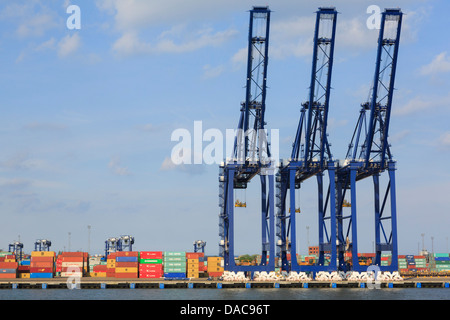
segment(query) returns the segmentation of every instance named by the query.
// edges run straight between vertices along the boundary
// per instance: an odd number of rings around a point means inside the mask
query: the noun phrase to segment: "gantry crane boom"
[[[273,174],[270,169],[273,164],[270,160],[270,152],[265,130],[265,120],[268,54],[269,42],[270,10],[266,7],[253,7],[250,11],[250,16],[248,40],[246,87],[245,96],[245,101],[241,103],[240,114],[232,157],[220,166],[219,181],[220,214],[219,219],[220,253],[224,258],[225,270],[238,270],[234,262],[234,205],[233,190],[238,189],[246,189],[249,182],[256,176],[260,176],[261,188],[262,251],[262,257],[260,266],[253,266],[252,271],[274,268],[274,201],[270,199],[273,197]],[[268,251],[272,253],[267,263]]]
[[[388,142],[388,134],[389,130],[399,45],[402,20],[402,13],[399,8],[394,9],[386,9],[382,13],[379,33],[374,77],[369,101],[362,104],[357,123],[344,161],[337,170],[336,194],[339,250],[339,264],[341,269],[346,269],[344,260],[345,242],[352,253],[352,260],[353,270],[363,270],[358,261],[356,182],[368,177],[373,177],[374,191],[375,235],[376,251],[375,264],[380,264],[382,251],[390,251],[392,255],[392,264],[388,267],[382,267],[387,271],[397,270],[397,232],[395,182],[395,165]],[[379,176],[387,169],[389,174],[387,187],[380,207],[380,185]],[[343,204],[347,190],[350,190],[351,216],[343,216]],[[388,236],[383,225],[387,221],[391,221],[391,231]],[[391,216],[383,215],[386,211],[388,200],[390,201]],[[348,228],[344,234],[344,220],[348,220]],[[380,239],[383,233],[384,239]]]
[[[277,230],[279,255],[284,269],[299,270],[303,268],[297,264],[296,231],[295,212],[301,211],[296,208],[295,190],[300,188],[301,183],[313,176],[317,176],[318,190],[319,241],[320,251],[319,266],[310,269],[316,271],[323,267],[324,255],[325,250],[330,251],[336,258],[336,247],[328,236],[325,221],[329,220],[331,236],[335,234],[334,198],[330,198],[330,190],[334,190],[334,165],[327,136],[327,128],[335,39],[337,12],[334,7],[321,7],[316,13],[316,17],[313,48],[312,67],[308,99],[302,106],[298,127],[292,148],[291,158],[280,166],[280,171],[277,177]],[[324,207],[323,182],[322,176],[325,171],[329,171],[330,183]],[[285,207],[289,188],[290,210]],[[329,200],[331,202],[329,217],[325,218]],[[287,256],[289,250],[291,255],[290,268]],[[333,262],[328,268],[335,268]],[[285,213],[289,211],[289,216]]]

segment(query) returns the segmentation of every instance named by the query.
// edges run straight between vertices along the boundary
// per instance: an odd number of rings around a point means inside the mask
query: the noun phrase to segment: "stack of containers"
[[[0,278],[16,278],[17,276],[18,264],[16,260],[16,256],[14,254],[8,253],[10,254],[5,254],[1,257],[0,258]]]
[[[107,257],[107,267],[106,276],[109,277],[115,277],[115,271],[116,257],[116,253],[114,252],[115,253],[110,253]]]
[[[82,277],[86,274],[88,266],[88,252],[64,252],[57,258],[57,266],[60,259],[61,267],[61,277]]]
[[[407,272],[407,265],[406,256],[404,255],[398,255],[398,268],[401,273]]]
[[[405,256],[407,263],[407,268],[409,272],[415,272],[417,271],[414,258],[414,255],[407,255]]]
[[[416,268],[418,272],[425,272],[429,270],[427,266],[426,257],[424,256],[414,256],[415,264]]]
[[[222,265],[222,257],[207,257],[207,272],[209,277],[219,277],[223,275],[224,269]]]
[[[120,251],[116,253],[115,272],[115,278],[138,278],[138,274],[139,254],[137,251]]]
[[[187,265],[187,277],[190,278],[200,278],[204,273],[204,253],[200,253],[198,252],[196,253],[186,253]]]
[[[381,254],[381,266],[389,266],[391,263],[391,254]]]
[[[53,278],[55,271],[55,252],[51,251],[31,251],[30,272],[30,278]]]
[[[172,251],[164,251],[163,262],[164,278],[186,278],[186,252]]]
[[[19,262],[17,277],[20,278],[30,278],[30,260],[23,260]]]
[[[435,267],[436,271],[441,272],[445,272],[450,271],[450,258],[448,253],[435,253],[433,254],[435,265]]]
[[[139,255],[139,278],[163,278],[164,274],[163,267],[163,251],[141,251]]]

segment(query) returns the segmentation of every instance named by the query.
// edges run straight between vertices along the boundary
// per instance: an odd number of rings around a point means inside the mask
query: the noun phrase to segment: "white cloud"
[[[450,95],[445,96],[417,96],[411,99],[403,105],[398,108],[394,108],[392,112],[393,115],[407,115],[422,111],[428,110],[428,109],[432,108],[437,110],[438,108],[447,107],[447,109],[450,104]]]
[[[439,54],[429,63],[430,64],[425,65],[420,68],[420,73],[423,75],[434,75],[434,74],[450,72],[450,59],[447,55],[447,52],[443,52]]]
[[[446,132],[440,136],[439,140],[439,144],[442,146],[446,147],[450,147],[450,131],[448,131]]]
[[[177,42],[173,39],[167,38],[174,34],[171,32],[163,32],[158,38],[157,42],[153,44],[144,41],[140,39],[138,33],[134,31],[130,31],[123,34],[113,45],[113,50],[118,54],[123,56],[137,54],[173,53],[180,53],[191,52],[205,47],[214,46],[212,47],[218,46],[227,41],[238,33],[236,30],[230,29],[223,31],[213,32],[210,28],[197,31],[194,36],[185,38],[189,31],[179,37],[187,39]]]
[[[203,77],[204,79],[208,79],[217,77],[225,71],[225,66],[221,65],[214,67],[213,67],[209,65],[205,65],[203,68],[204,74],[203,72]]]
[[[63,38],[58,44],[58,56],[61,57],[65,57],[70,55],[77,51],[80,47],[81,41],[80,37],[78,33],[74,33],[73,35],[68,35]]]
[[[113,157],[108,164],[108,166],[115,175],[124,176],[131,175],[131,173],[128,169],[127,167],[122,166],[122,165],[119,158],[117,157]]]

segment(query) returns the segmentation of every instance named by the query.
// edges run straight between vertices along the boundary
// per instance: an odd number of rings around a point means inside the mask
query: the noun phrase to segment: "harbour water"
[[[10,289],[0,290],[0,300],[182,300],[186,301],[193,300],[224,300],[228,301],[255,300],[267,301],[272,300],[385,300],[450,300],[450,288],[388,288],[380,289],[358,288],[312,288],[308,289],[302,288],[268,288],[258,289],[228,288],[226,289],[72,289]]]

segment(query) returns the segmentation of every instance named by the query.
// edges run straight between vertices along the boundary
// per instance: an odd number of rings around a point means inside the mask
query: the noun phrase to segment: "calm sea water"
[[[14,289],[0,290],[0,300],[228,300],[301,300],[450,300],[450,288],[387,288],[379,289],[357,288],[285,288],[241,289],[196,289],[76,289],[72,290],[66,289]]]

